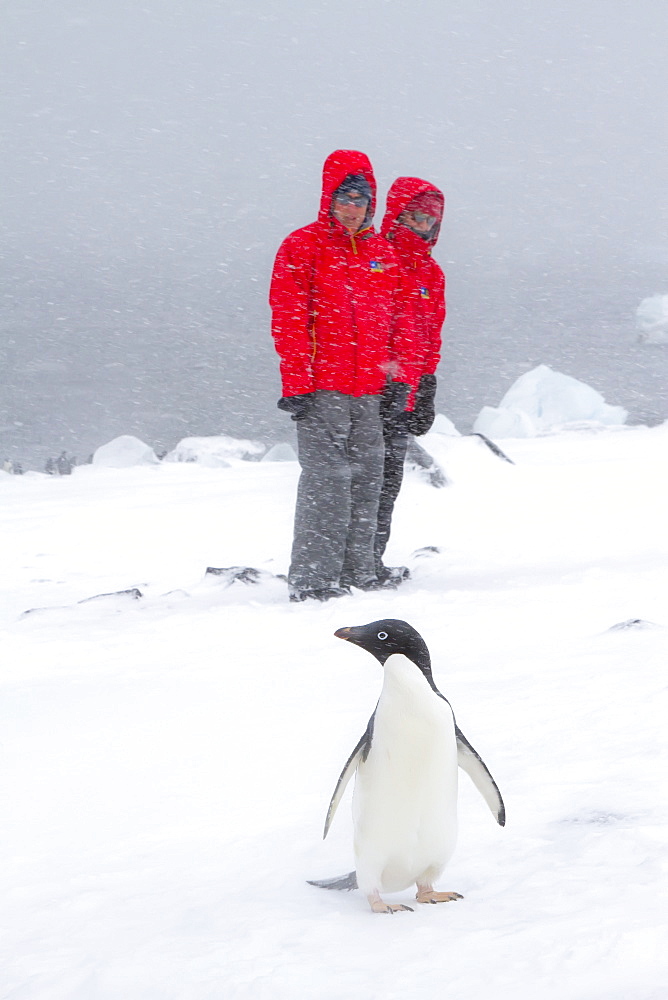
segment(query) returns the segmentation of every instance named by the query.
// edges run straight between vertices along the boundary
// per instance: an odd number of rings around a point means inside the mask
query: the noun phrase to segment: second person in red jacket
[[[434,184],[416,177],[399,177],[390,187],[381,233],[391,244],[400,262],[403,277],[402,286],[407,310],[410,314],[415,337],[412,373],[412,387],[405,414],[388,414],[383,421],[384,448],[385,452],[383,482],[379,504],[375,549],[376,573],[380,580],[399,580],[409,574],[405,567],[388,567],[383,564],[383,557],[390,533],[393,508],[401,486],[408,434],[420,435],[429,431],[435,416],[436,370],[440,359],[441,331],[446,315],[444,273],[431,254],[439,235],[444,212],[444,195]]]

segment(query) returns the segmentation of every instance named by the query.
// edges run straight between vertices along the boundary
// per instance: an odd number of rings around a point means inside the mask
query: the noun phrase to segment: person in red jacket
[[[324,161],[321,203],[317,221],[290,234],[278,249],[271,281],[272,334],[280,360],[283,396],[277,405],[296,419],[301,472],[297,497],[293,542],[288,581],[291,601],[312,597],[322,600],[348,592],[350,585],[369,590],[380,585],[375,568],[374,547],[384,456],[380,407],[387,413],[403,412],[411,385],[415,384],[415,339],[399,264],[392,246],[375,232],[372,223],[376,200],[376,185],[371,165],[365,153],[338,149]]]
[[[388,567],[383,564],[383,555],[389,538],[394,505],[401,486],[408,434],[421,435],[429,430],[435,417],[436,370],[440,359],[441,331],[446,315],[444,273],[431,254],[438,238],[444,211],[444,195],[435,185],[416,177],[398,177],[388,191],[386,211],[380,232],[390,243],[398,256],[404,276],[403,287],[415,332],[415,349],[412,388],[404,414],[388,416],[383,422],[385,455],[383,482],[379,507],[375,545],[376,574],[382,580],[400,579],[408,575],[406,567]]]

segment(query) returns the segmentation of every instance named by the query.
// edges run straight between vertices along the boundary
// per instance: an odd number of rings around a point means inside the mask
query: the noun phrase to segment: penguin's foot
[[[465,898],[461,894],[454,892],[440,892],[436,891],[430,886],[424,886],[418,885],[418,891],[416,895],[416,900],[420,903],[437,904],[435,903],[454,901]]]
[[[378,913],[388,913],[393,914],[399,911],[406,911],[413,912],[412,908],[402,904],[390,904],[383,901],[377,891],[367,897],[370,905],[373,912]]]

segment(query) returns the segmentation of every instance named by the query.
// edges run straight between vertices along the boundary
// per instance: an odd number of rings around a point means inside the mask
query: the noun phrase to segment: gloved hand
[[[288,397],[282,397],[277,404],[278,408],[291,414],[291,420],[296,421],[303,420],[309,413],[313,405],[316,393],[312,392]]]
[[[437,383],[436,376],[432,374],[424,374],[421,378],[417,392],[413,411],[407,412],[405,418],[407,431],[415,436],[419,436],[428,432],[435,420],[435,398]]]
[[[380,403],[380,413],[383,423],[386,428],[390,425],[396,425],[398,430],[399,425],[403,423],[403,416],[408,396],[410,392],[410,385],[399,382],[390,382],[386,386],[383,392]]]

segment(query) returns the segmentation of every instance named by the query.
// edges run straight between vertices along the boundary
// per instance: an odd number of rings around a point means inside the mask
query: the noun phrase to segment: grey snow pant
[[[382,486],[384,454],[379,395],[354,397],[331,391],[317,390],[309,415],[297,422],[299,460],[302,469],[298,487],[291,561],[288,577],[290,591],[320,590],[341,585],[362,584],[375,578],[374,547],[380,491]]]
[[[408,441],[408,435],[403,426],[397,427],[397,421],[390,423],[385,421],[383,425],[384,449],[384,467],[382,488],[379,503],[375,541],[375,551],[376,571],[379,576],[384,569],[383,556],[389,539],[394,506],[401,487]]]

